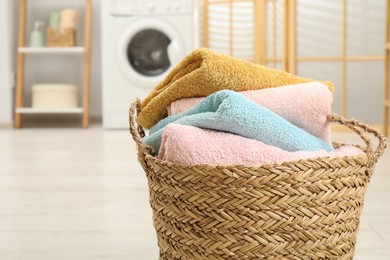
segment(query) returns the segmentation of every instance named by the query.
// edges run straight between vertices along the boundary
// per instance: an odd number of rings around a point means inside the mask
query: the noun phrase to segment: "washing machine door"
[[[153,18],[139,18],[130,23],[121,35],[118,41],[117,52],[117,60],[120,68],[129,81],[136,86],[152,88],[163,79],[173,66],[174,66],[185,56],[185,47],[183,43],[182,37],[173,26],[161,19]]]

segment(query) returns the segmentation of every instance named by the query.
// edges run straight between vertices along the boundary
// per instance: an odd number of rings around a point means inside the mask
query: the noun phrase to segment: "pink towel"
[[[254,165],[279,163],[307,158],[329,156],[333,157],[340,156],[350,156],[364,154],[361,150],[353,146],[343,146],[331,152],[327,152],[323,150],[288,152],[274,146],[271,146],[255,140],[228,133],[203,129],[191,126],[173,124],[169,124],[165,129],[162,139],[162,143],[158,157],[160,159],[177,163],[186,164],[207,164],[230,165]]]
[[[330,123],[327,119],[327,116],[330,112],[333,97],[327,86],[319,82],[312,82],[296,85],[291,85],[275,88],[270,88],[258,90],[254,90],[239,92],[249,99],[276,113],[291,123],[299,127],[313,135],[320,138],[331,144],[331,130]],[[173,115],[178,114],[194,106],[204,98],[190,98],[188,99],[183,99],[172,102],[168,108],[168,114]]]

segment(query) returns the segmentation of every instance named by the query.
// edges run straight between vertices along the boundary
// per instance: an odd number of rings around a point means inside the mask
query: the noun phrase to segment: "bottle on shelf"
[[[34,24],[34,28],[30,35],[30,47],[43,47],[43,35],[42,30],[44,23],[40,21],[36,21]]]

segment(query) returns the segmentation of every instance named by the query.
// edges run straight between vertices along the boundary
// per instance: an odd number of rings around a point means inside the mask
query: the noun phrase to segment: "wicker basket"
[[[64,33],[62,35],[53,28],[49,27],[47,30],[47,46],[52,47],[71,47],[76,46],[76,32],[74,29],[70,28],[66,28]]]
[[[360,214],[362,210],[365,193],[376,162],[386,148],[386,139],[381,133],[355,120],[347,120],[332,114],[330,119],[350,128],[364,140],[366,146],[364,155],[334,158],[326,157],[302,160],[271,165],[249,166],[183,165],[159,160],[151,155],[151,148],[142,143],[141,139],[144,135],[143,129],[135,123],[135,113],[139,111],[139,99],[132,104],[130,111],[130,130],[138,149],[138,159],[147,175],[150,194],[150,204],[153,210],[153,220],[157,235],[161,259],[353,259]],[[367,132],[375,135],[379,140],[378,147],[373,151],[371,141],[366,137]]]

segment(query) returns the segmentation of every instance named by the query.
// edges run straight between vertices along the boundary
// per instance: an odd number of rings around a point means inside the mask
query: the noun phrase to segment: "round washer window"
[[[134,70],[141,74],[145,76],[156,76],[164,73],[171,65],[169,59],[167,51],[168,45],[172,42],[165,34],[160,31],[153,29],[146,29],[136,33],[129,43],[127,50],[127,58],[130,64]]]

